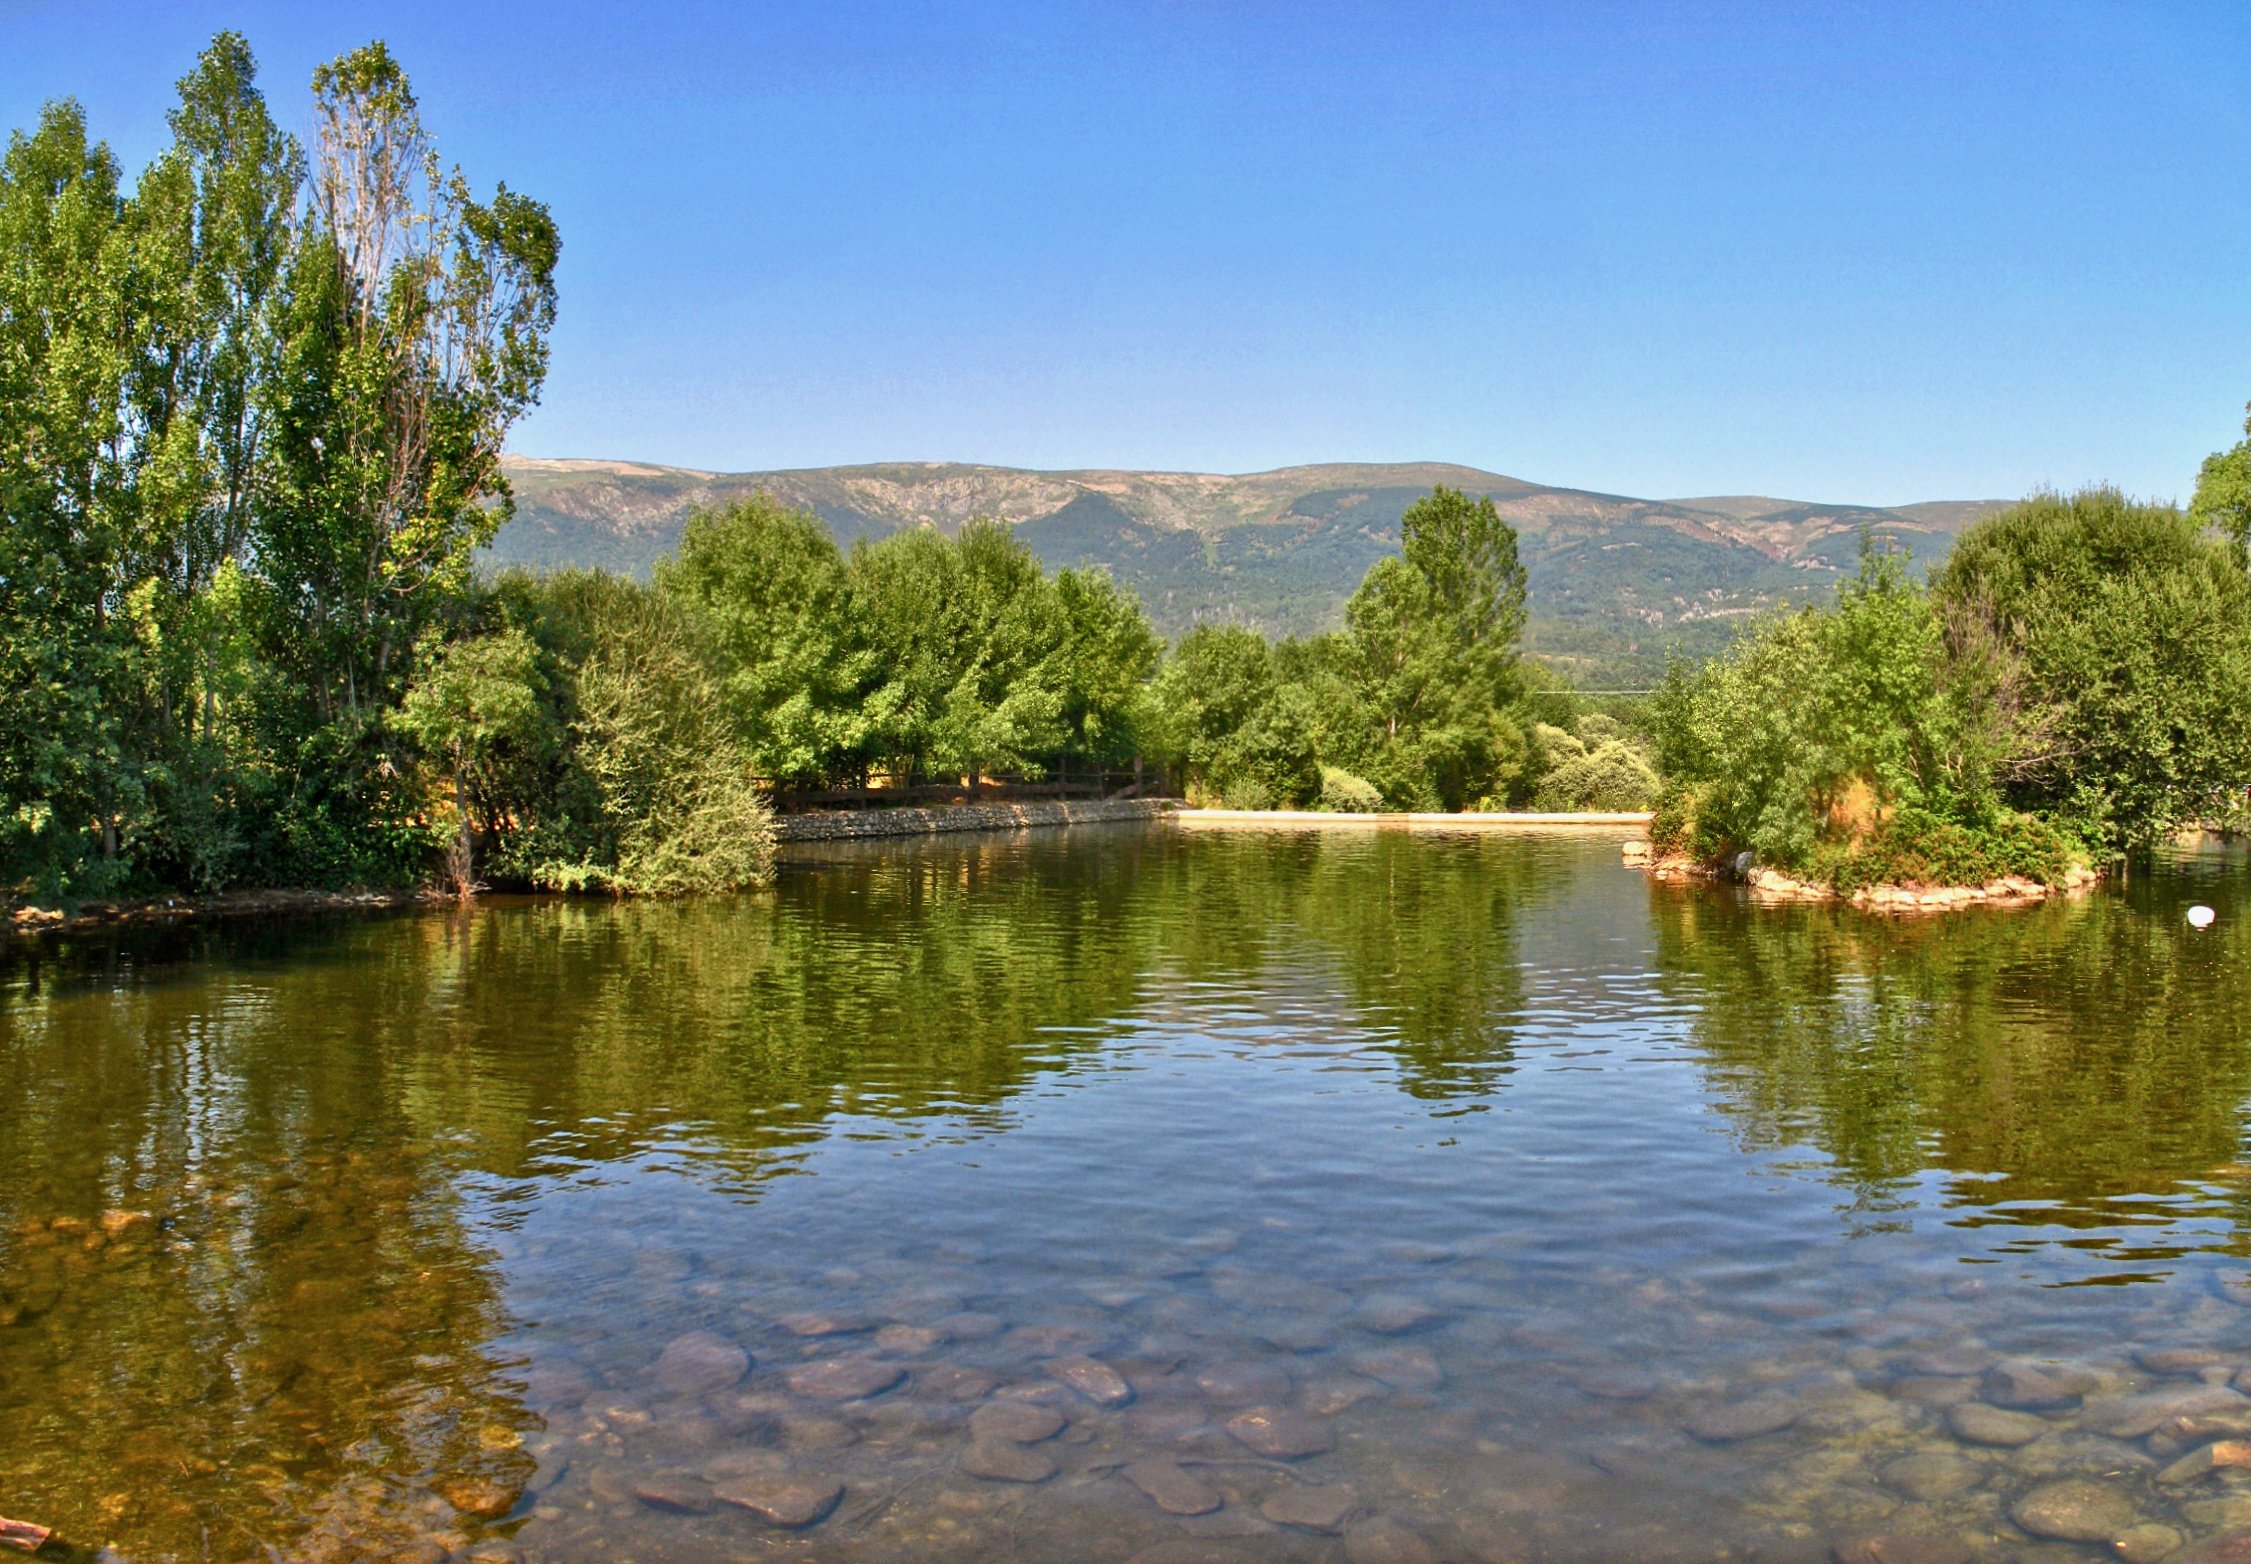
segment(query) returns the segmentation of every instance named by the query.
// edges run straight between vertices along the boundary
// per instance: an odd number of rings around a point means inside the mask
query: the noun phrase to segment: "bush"
[[[1533,799],[1536,810],[1562,812],[1591,811],[1618,812],[1646,810],[1659,791],[1659,779],[1644,755],[1631,745],[1613,738],[1581,756],[1563,762],[1543,777]]]
[[[1373,784],[1351,773],[1335,767],[1323,766],[1321,770],[1320,807],[1327,811],[1341,813],[1368,813],[1381,811],[1383,805],[1382,796]]]

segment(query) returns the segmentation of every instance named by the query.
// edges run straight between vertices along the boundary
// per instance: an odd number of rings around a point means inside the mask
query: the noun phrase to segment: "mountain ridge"
[[[620,460],[510,457],[503,463],[516,494],[516,516],[486,552],[489,563],[543,569],[590,564],[641,575],[674,544],[689,512],[762,492],[823,517],[842,546],[924,524],[950,534],[975,517],[1008,523],[1047,566],[1102,566],[1140,594],[1159,630],[1171,637],[1206,619],[1237,620],[1277,635],[1312,633],[1341,623],[1342,604],[1372,562],[1397,550],[1402,512],[1436,483],[1487,496],[1518,531],[1530,581],[1530,650],[1579,678],[1648,680],[1670,654],[1709,655],[1748,617],[1824,598],[1853,566],[1863,532],[1925,564],[1942,557],[1962,527],[2006,501],[1942,500],[1887,507],[1744,495],[1659,500],[1547,485],[1449,462],[1311,463],[1239,475],[1096,468],[1045,470],[923,460],[731,473]]]

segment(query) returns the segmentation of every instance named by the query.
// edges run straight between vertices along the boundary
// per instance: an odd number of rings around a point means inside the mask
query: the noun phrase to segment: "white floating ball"
[[[2187,921],[2193,928],[2202,929],[2209,927],[2215,920],[2216,915],[2213,909],[2207,905],[2198,904],[2190,907],[2187,912]]]

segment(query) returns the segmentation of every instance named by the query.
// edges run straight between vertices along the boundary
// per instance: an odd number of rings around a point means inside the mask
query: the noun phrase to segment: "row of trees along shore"
[[[1526,582],[1514,535],[1487,500],[1439,488],[1405,513],[1401,554],[1370,569],[1333,633],[1275,643],[1240,625],[1206,624],[1164,649],[1137,602],[1098,571],[1046,572],[1005,527],[975,522],[951,539],[924,527],[841,552],[820,519],[759,499],[694,517],[651,583],[589,571],[484,578],[474,562],[511,510],[499,453],[545,379],[560,241],[546,208],[499,185],[487,200],[435,155],[404,72],[378,42],[315,72],[309,149],[277,127],[242,38],[221,33],[180,85],[170,144],[130,187],[74,103],[52,104],[0,162],[0,901],[60,902],[241,887],[495,882],[650,893],[738,887],[768,872],[771,791],[1157,764],[1195,801],[1336,810],[1656,807],[1660,842],[1713,862],[1740,853],[1836,883],[2052,876],[2073,860],[2142,848],[2182,825],[2238,821],[2251,771],[2250,440],[2208,462],[2188,513],[2099,491],[2036,498],[1973,527],[1929,584],[1875,552],[1833,606],[1772,618],[1638,708],[1597,714],[1521,652]]]

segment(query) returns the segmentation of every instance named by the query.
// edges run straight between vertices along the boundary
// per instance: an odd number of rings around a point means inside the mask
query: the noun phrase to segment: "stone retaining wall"
[[[1108,800],[962,804],[931,808],[877,808],[854,811],[824,811],[782,816],[775,820],[776,839],[781,845],[889,837],[908,837],[956,831],[999,831],[1157,818],[1176,806],[1163,798]]]

